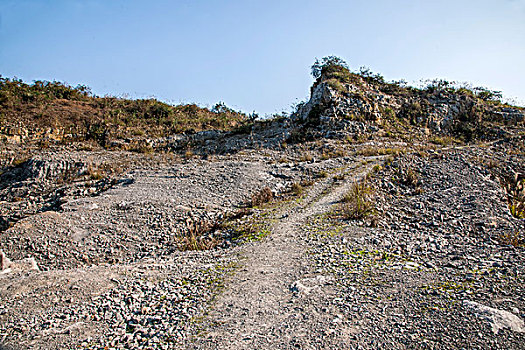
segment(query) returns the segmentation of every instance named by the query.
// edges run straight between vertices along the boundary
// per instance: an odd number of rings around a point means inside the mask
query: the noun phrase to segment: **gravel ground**
[[[23,218],[0,235],[0,246],[11,260],[33,257],[41,270],[4,270],[0,275],[0,349],[52,349],[75,348],[211,349],[429,348],[521,349],[525,347],[525,302],[524,298],[525,248],[509,244],[509,237],[525,230],[525,222],[511,217],[499,177],[523,173],[524,156],[510,152],[511,143],[497,143],[484,147],[469,147],[412,153],[395,157],[347,157],[279,162],[281,155],[254,151],[248,154],[134,167],[134,171],[124,172],[113,185],[90,196],[63,195],[60,208]],[[277,194],[316,174],[318,180],[302,194],[251,210],[252,214],[234,220],[218,234],[228,238],[228,232],[241,231],[243,239],[208,251],[179,251],[176,238],[195,220],[220,220],[250,201],[251,195],[267,185]],[[339,199],[368,173],[374,174],[367,182],[376,191],[372,200],[377,213],[360,221],[341,218]],[[6,193],[17,187],[12,183],[2,189]],[[23,181],[38,183],[35,177]]]
[[[146,169],[135,170],[123,175],[115,186],[97,196],[74,198],[63,197],[60,211],[47,211],[21,220],[0,237],[0,244],[12,259],[23,259],[29,254],[34,257],[42,270],[71,268],[106,263],[130,262],[167,255],[179,248],[180,240],[195,226],[220,222],[227,215],[232,213],[249,201],[252,195],[264,187],[270,187],[274,193],[286,192],[294,179],[301,179],[304,169],[284,164],[271,165],[264,162],[234,161],[211,162],[197,161],[158,167],[154,170]]]
[[[0,290],[2,297],[0,338],[3,348],[10,349],[48,348],[53,349],[76,348],[92,349],[115,348],[142,348],[149,349],[180,348],[188,339],[209,302],[220,289],[220,277],[235,267],[236,259],[222,251],[212,252],[188,252],[164,259],[148,260],[129,265],[98,266],[89,268],[36,272],[0,277],[2,286]]]
[[[309,225],[309,241],[311,256],[321,274],[329,274],[336,281],[338,297],[330,301],[340,312],[345,329],[353,334],[352,347],[377,348],[444,348],[519,349],[525,347],[525,335],[522,321],[525,317],[525,248],[501,243],[500,237],[525,230],[525,221],[513,218],[510,214],[500,185],[487,169],[472,161],[473,155],[490,154],[496,160],[500,155],[477,149],[465,149],[440,152],[424,158],[409,156],[399,158],[377,174],[371,183],[377,190],[375,199],[379,210],[379,223],[377,228],[367,227],[364,222],[348,222],[329,216],[315,218]],[[498,318],[492,319],[472,308],[471,301],[506,312],[521,318],[516,329],[511,329],[503,322],[498,326]],[[399,182],[401,172],[413,169],[418,178],[416,186],[407,186]],[[514,164],[514,170],[524,163],[518,162]]]

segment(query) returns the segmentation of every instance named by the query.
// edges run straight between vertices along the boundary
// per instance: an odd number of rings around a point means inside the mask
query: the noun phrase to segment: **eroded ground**
[[[69,189],[53,210],[42,210],[18,219],[0,236],[2,249],[12,261],[33,256],[41,271],[5,271],[0,276],[0,343],[5,349],[48,348],[173,348],[274,349],[367,348],[454,348],[517,349],[525,347],[525,280],[525,253],[522,240],[525,222],[512,216],[498,175],[523,174],[524,154],[513,154],[514,145],[497,143],[480,146],[439,148],[407,148],[403,153],[374,143],[351,147],[352,152],[322,156],[289,150],[270,153],[263,150],[206,160],[178,160],[135,166],[119,174],[110,186],[85,197]],[[368,215],[353,220],[345,215],[340,199],[366,176],[373,208]],[[196,228],[197,223],[223,223],[203,236],[217,243],[212,250],[180,251],[189,245],[180,239]],[[253,195],[267,186],[278,196],[270,203],[248,208]],[[3,192],[14,191],[11,184]]]

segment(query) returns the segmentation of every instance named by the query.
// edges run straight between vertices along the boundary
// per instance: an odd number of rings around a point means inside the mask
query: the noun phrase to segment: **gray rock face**
[[[306,121],[314,114],[323,121],[323,119],[350,119],[358,117],[373,121],[379,122],[386,116],[395,114],[418,124],[429,127],[432,131],[440,133],[450,131],[457,122],[465,118],[475,121],[480,118],[479,111],[483,109],[484,118],[501,122],[507,125],[517,125],[524,122],[525,112],[519,108],[493,106],[482,104],[470,96],[443,92],[434,93],[414,92],[407,94],[393,94],[383,91],[381,87],[370,84],[362,79],[354,84],[342,84],[339,90],[332,87],[327,81],[322,81],[312,88],[310,100],[299,108],[295,116],[299,121]]]
[[[518,332],[525,332],[525,323],[522,319],[510,312],[503,310],[497,309],[472,301],[468,300],[464,300],[463,303],[464,306],[469,309],[477,316],[489,322],[491,326],[494,333],[496,334],[502,329],[507,328],[513,331]]]
[[[309,101],[299,108],[297,115],[298,120],[306,121],[311,117],[312,113],[320,113],[320,118],[336,118],[349,117],[353,115],[358,116],[364,116],[369,120],[374,120],[378,121],[382,118],[377,101],[368,99],[369,95],[364,95],[358,92],[353,92],[351,86],[347,85],[348,92],[341,94],[324,82],[322,82],[313,89],[311,97]],[[376,100],[381,100],[378,96]]]

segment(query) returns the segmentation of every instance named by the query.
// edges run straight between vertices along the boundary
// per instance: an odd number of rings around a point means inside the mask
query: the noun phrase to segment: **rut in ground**
[[[328,212],[349,189],[352,184],[367,175],[374,163],[363,166],[358,163],[347,166],[345,181],[337,186],[328,178],[316,183],[302,202],[291,208],[283,210],[277,223],[273,226],[271,234],[264,240],[248,247],[243,253],[241,259],[242,265],[236,274],[229,279],[224,290],[218,297],[205,323],[208,327],[190,348],[237,349],[315,348],[319,346],[347,344],[344,331],[333,326],[334,317],[325,301],[334,293],[329,276],[323,276],[317,273],[308,258],[308,246],[305,242],[305,234],[302,229],[310,217]]]

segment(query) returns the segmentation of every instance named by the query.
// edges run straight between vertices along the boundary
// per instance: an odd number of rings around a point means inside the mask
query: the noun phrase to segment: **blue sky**
[[[39,79],[64,81],[72,85],[83,84],[90,86],[94,93],[142,98],[153,96],[172,103],[194,102],[204,106],[223,101],[231,107],[248,112],[255,110],[262,115],[290,110],[292,105],[307,98],[312,81],[309,70],[316,57],[336,55],[346,60],[353,70],[365,65],[389,80],[404,79],[411,83],[424,79],[440,78],[469,82],[503,92],[505,96],[516,99],[519,104],[525,104],[525,0],[441,0],[427,1],[409,0],[288,1],[260,0],[227,1],[199,0],[163,1],[103,0],[0,0],[0,74],[7,77],[15,76],[29,82]]]

